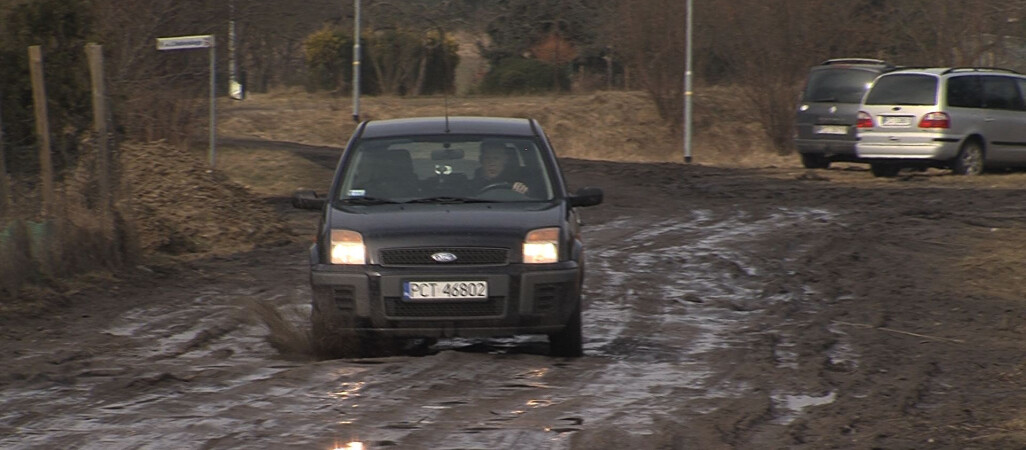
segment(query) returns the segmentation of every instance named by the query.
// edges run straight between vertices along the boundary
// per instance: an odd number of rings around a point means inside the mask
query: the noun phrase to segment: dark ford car
[[[534,119],[441,117],[371,121],[360,124],[344,151],[323,209],[316,244],[311,247],[312,327],[315,342],[322,351],[332,356],[371,356],[392,353],[410,338],[481,337],[539,334],[548,335],[552,355],[577,356],[582,354],[581,294],[584,269],[584,254],[577,208],[599,204],[604,196],[599,188],[584,188],[570,196],[548,139]]]

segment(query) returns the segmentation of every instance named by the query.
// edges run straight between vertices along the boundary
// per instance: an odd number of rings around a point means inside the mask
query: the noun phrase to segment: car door
[[[1023,97],[1017,77],[999,75],[981,76],[982,85],[983,107],[980,111],[982,123],[981,129],[988,143],[987,156],[988,162],[1003,164],[1026,164],[1026,104]]]

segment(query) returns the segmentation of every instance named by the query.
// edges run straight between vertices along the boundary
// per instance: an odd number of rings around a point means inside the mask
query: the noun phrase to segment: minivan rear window
[[[856,104],[860,102],[864,93],[878,73],[872,71],[853,69],[830,69],[828,70],[815,70],[810,75],[802,97],[804,102],[831,103],[849,103]]]
[[[938,78],[930,75],[916,74],[894,74],[879,77],[874,83],[865,100],[865,104],[870,105],[934,105],[937,101],[937,87],[939,82]]]

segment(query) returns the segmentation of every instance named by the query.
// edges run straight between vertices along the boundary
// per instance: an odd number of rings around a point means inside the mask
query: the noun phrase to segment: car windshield
[[[857,104],[876,76],[876,72],[864,70],[833,68],[835,69],[813,71],[810,75],[805,89],[803,93],[803,101],[808,102],[850,103]]]
[[[449,203],[545,201],[553,199],[554,191],[550,176],[552,169],[548,167],[537,141],[530,138],[518,137],[469,135],[432,135],[369,139],[360,141],[347,155],[346,166],[336,198],[346,204],[367,205],[405,203]]]
[[[877,79],[865,100],[865,104],[870,105],[934,105],[937,101],[937,94],[938,78],[930,75],[918,74],[895,74],[883,76]]]

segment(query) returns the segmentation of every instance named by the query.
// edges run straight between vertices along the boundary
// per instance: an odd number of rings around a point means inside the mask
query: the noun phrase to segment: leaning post
[[[10,190],[11,189],[5,162],[5,157],[4,140],[2,118],[2,112],[0,112],[0,217],[9,217],[9,212],[11,199]],[[0,96],[0,106],[2,106],[2,96]]]
[[[112,204],[111,185],[112,180],[110,167],[109,130],[108,132],[105,80],[103,61],[102,46],[94,43],[86,44],[86,50],[91,77],[92,87],[93,114],[97,161],[97,178],[98,182],[100,211],[105,227],[110,226]]]
[[[30,74],[33,93],[36,128],[37,136],[39,140],[39,158],[42,188],[43,216],[49,219],[55,211],[54,188],[54,177],[51,156],[51,146],[46,93],[43,72],[43,59],[41,47],[37,45],[29,47]]]

